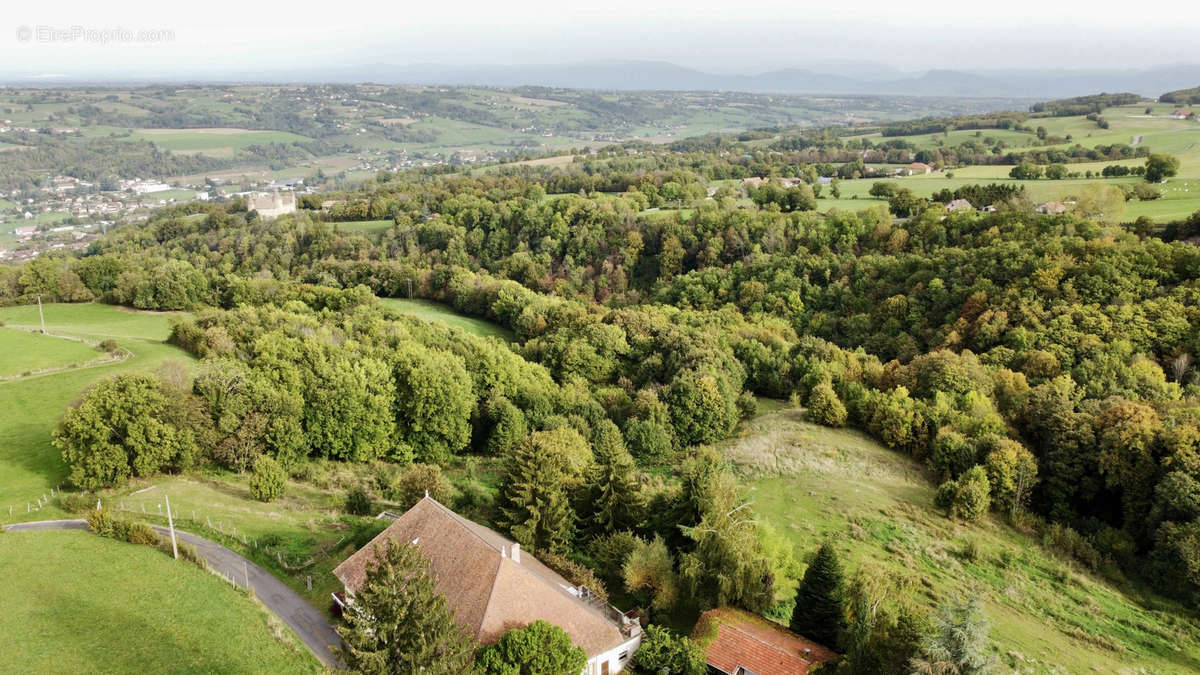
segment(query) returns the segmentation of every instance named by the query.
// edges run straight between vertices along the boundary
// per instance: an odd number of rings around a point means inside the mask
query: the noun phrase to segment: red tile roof
[[[739,667],[758,675],[803,675],[815,664],[829,662],[837,658],[837,654],[828,649],[760,616],[741,610],[727,607],[708,611],[701,616],[692,636],[700,640],[711,639],[706,648],[706,662],[723,673],[736,674]]]

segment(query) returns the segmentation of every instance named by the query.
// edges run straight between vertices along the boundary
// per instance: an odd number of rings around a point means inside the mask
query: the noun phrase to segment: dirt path
[[[211,568],[242,588],[250,587],[258,599],[287,625],[323,665],[332,668],[342,668],[342,663],[330,647],[341,644],[340,638],[332,626],[319,611],[289,587],[269,572],[235,552],[214,542],[177,529],[177,539],[192,546]],[[48,520],[5,525],[6,531],[88,530],[85,520]],[[169,537],[166,527],[151,525],[161,536]]]

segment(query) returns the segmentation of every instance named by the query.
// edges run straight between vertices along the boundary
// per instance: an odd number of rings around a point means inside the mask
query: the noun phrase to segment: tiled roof
[[[734,608],[720,608],[703,613],[693,635],[698,638],[712,637],[706,649],[706,660],[709,665],[725,673],[733,674],[738,672],[739,667],[758,675],[804,675],[814,664],[830,662],[838,657],[834,652],[814,642],[808,640],[765,618]]]
[[[426,497],[333,571],[348,590],[357,591],[363,584],[377,544],[381,548],[390,540],[417,544],[430,562],[437,589],[445,598],[459,623],[468,628],[480,644],[492,644],[509,630],[525,627],[538,618],[559,626],[591,657],[613,648],[626,641],[620,630],[599,611],[570,593],[571,584],[526,552],[521,552],[518,563],[510,555],[513,543],[494,531],[461,517],[431,498]]]

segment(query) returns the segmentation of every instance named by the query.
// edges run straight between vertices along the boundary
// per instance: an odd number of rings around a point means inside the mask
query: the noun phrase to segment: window
[[[622,652],[619,656],[619,660],[623,662],[628,659],[628,651],[624,651],[626,652]]]

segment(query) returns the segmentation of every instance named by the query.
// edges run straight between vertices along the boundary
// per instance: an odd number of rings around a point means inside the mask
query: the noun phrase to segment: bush
[[[270,502],[283,495],[286,487],[287,473],[275,460],[270,457],[264,455],[257,458],[254,464],[249,486],[251,495],[254,499],[264,502]]]
[[[99,343],[98,347],[102,350],[108,353],[113,353],[119,350],[119,345],[114,339],[105,339]]]
[[[543,563],[559,574],[576,587],[586,587],[594,594],[607,602],[608,598],[607,591],[603,583],[591,569],[583,565],[559,555],[547,552],[539,552],[538,559]]]
[[[956,517],[969,522],[977,520],[987,512],[990,506],[990,486],[985,470],[977,465],[963,473],[958,480],[948,480],[939,486],[935,495],[935,505],[946,511],[950,517]]]
[[[88,493],[84,492],[77,493],[60,493],[58,499],[60,507],[65,511],[76,514],[82,514],[95,509],[96,498]]]
[[[476,667],[478,671],[490,674],[517,675],[525,673],[536,673],[540,675],[573,675],[582,672],[587,662],[587,655],[583,649],[573,644],[569,635],[560,627],[540,619],[524,628],[510,630],[494,644],[483,648],[478,652]]]
[[[345,502],[345,510],[349,513],[355,515],[368,515],[372,512],[373,506],[371,498],[364,487],[360,486],[356,486],[350,490],[347,494]]]
[[[440,466],[431,464],[414,463],[403,470],[390,486],[386,496],[397,502],[405,509],[410,508],[423,498],[426,494],[438,502],[449,503],[453,493],[453,487],[443,475]]]
[[[646,627],[641,645],[634,657],[634,663],[640,672],[657,673],[665,673],[669,675],[704,675],[706,667],[704,651],[700,646],[687,637],[677,637],[668,630],[652,624]]]
[[[846,422],[849,414],[829,382],[823,382],[813,387],[808,398],[808,410],[811,419],[820,424],[832,427],[842,427]]]
[[[455,511],[476,521],[493,521],[495,502],[493,493],[485,486],[478,481],[472,480],[463,485],[454,501],[454,507]]]

